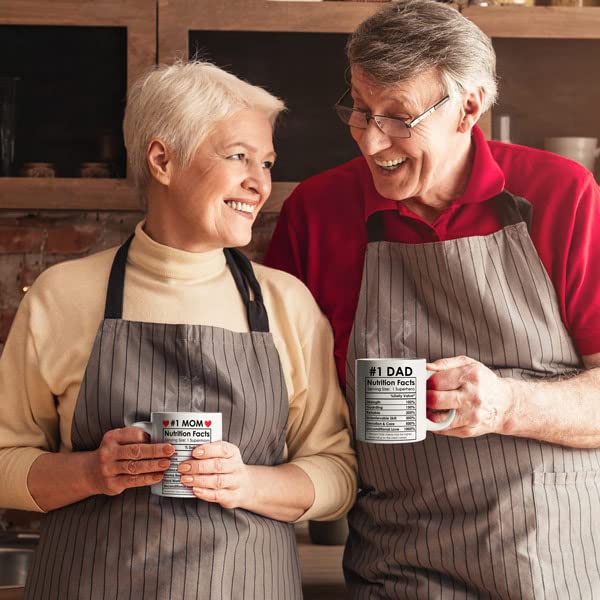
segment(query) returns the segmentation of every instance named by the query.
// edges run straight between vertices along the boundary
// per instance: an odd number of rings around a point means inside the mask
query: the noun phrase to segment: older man
[[[449,408],[457,409],[453,425],[420,443],[389,445],[357,443],[361,492],[350,517],[350,535],[345,556],[345,572],[354,598],[600,598],[600,288],[593,273],[600,257],[594,234],[600,223],[600,192],[591,174],[573,162],[533,149],[486,141],[476,122],[496,98],[495,56],[490,41],[475,25],[445,5],[425,0],[391,3],[360,25],[347,44],[352,84],[336,106],[364,156],[303,182],[285,203],[266,261],[305,280],[334,327],[338,371],[353,409],[355,358],[421,356],[432,362],[428,405],[432,419],[441,420]]]

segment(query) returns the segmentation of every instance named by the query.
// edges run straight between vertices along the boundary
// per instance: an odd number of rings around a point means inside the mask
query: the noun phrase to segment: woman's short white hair
[[[481,88],[484,94],[483,111],[491,107],[497,98],[496,57],[491,41],[476,25],[450,6],[431,0],[401,0],[392,2],[360,24],[348,41],[347,52],[350,65],[359,67],[374,82],[385,85],[392,85],[412,79],[424,72],[432,70],[437,71],[440,77],[441,93],[455,97],[464,90]]]
[[[151,139],[158,138],[174,153],[178,166],[182,168],[188,166],[198,148],[210,133],[216,122],[223,120],[244,109],[255,109],[263,112],[273,127],[278,116],[286,107],[282,101],[262,88],[250,84],[208,62],[194,61],[158,66],[135,81],[129,90],[123,126],[125,144],[128,154],[129,171],[141,196],[150,180],[147,158],[147,152]]]

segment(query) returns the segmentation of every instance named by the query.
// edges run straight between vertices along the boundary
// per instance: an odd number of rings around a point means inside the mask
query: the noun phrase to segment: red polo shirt
[[[341,382],[345,382],[345,355],[360,288],[366,242],[366,220],[373,212],[384,211],[385,240],[407,243],[425,243],[494,233],[501,227],[496,216],[484,202],[504,190],[526,199],[533,205],[531,238],[556,290],[562,318],[580,353],[584,356],[600,352],[600,289],[594,264],[600,265],[600,245],[593,240],[600,232],[600,189],[591,174],[577,163],[549,153],[527,147],[486,141],[480,129],[476,127],[472,136],[475,147],[474,165],[464,195],[452,203],[431,225],[406,208],[402,203],[384,198],[375,190],[366,161],[361,157],[310,178],[299,185],[285,202],[264,263],[288,272],[305,282],[333,326],[335,338],[335,357]]]

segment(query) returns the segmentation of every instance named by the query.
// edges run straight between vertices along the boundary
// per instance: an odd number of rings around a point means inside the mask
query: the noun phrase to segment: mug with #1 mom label
[[[165,472],[162,481],[151,486],[151,492],[157,495],[170,497],[195,498],[191,488],[182,485],[180,479],[181,475],[177,470],[180,463],[192,458],[193,449],[202,444],[222,440],[222,413],[186,412],[151,412],[151,422],[136,422],[131,425],[141,428],[150,435],[152,443],[170,443],[175,449],[175,453],[171,458],[171,465]]]
[[[455,416],[455,409],[448,411],[448,416],[443,422],[435,423],[426,418],[426,381],[433,373],[426,370],[426,359],[356,359],[355,403],[356,415],[356,436],[359,441],[386,444],[419,442],[425,439],[427,430],[435,431],[442,430],[451,424]]]

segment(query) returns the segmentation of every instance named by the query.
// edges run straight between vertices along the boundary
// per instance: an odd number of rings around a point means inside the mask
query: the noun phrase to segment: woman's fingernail
[[[166,459],[162,459],[161,461],[160,459],[158,464],[160,468],[168,468],[170,465],[170,461]]]
[[[179,472],[187,472],[191,471],[191,465],[187,464],[181,464],[178,468]]]
[[[191,476],[182,476],[181,479],[182,483],[192,483],[193,481],[193,477]]]
[[[197,448],[193,450],[193,455],[196,457],[204,456],[205,452],[204,448]]]

